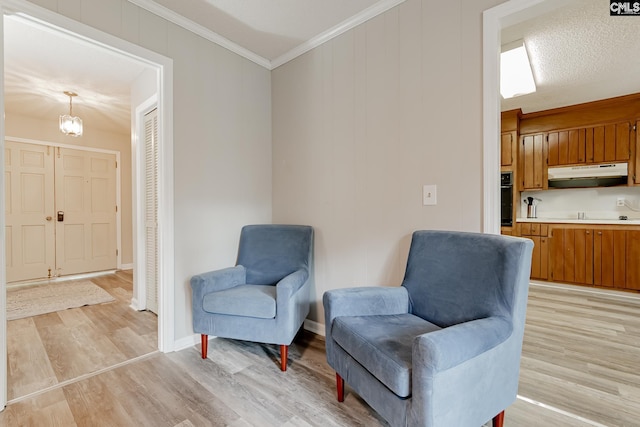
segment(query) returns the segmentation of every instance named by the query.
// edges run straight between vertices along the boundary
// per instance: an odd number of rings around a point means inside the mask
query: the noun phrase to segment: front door
[[[114,154],[92,152],[73,149],[7,141],[5,145],[5,169],[7,282],[23,281],[56,276],[115,269],[117,265],[116,194],[116,158]]]
[[[55,199],[56,213],[56,266],[59,275],[65,275],[114,269],[117,265],[116,240],[116,155],[71,149],[58,149],[56,156],[55,179],[56,195]]]
[[[55,267],[55,224],[53,220],[54,210],[54,155],[52,147],[12,142],[5,143],[5,212],[6,278],[7,282],[21,281],[36,278],[48,277]]]

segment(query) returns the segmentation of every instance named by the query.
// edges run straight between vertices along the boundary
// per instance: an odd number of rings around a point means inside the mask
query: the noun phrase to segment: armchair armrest
[[[236,265],[238,266],[208,272],[193,276],[190,281],[193,293],[193,301],[201,301],[204,296],[209,293],[226,289],[245,283],[246,279],[246,268],[240,265]]]
[[[413,344],[412,356],[414,362],[413,371],[431,376],[461,364],[493,348],[507,340],[512,332],[512,325],[507,319],[500,317],[491,317],[475,320],[456,325],[416,337]]]
[[[409,297],[405,287],[362,287],[356,288],[338,289],[325,292],[323,296],[323,303],[325,311],[325,326],[329,329],[334,317],[343,316],[386,315],[407,313],[409,309]]]
[[[276,284],[276,292],[278,303],[286,303],[290,298],[294,294],[302,287],[307,280],[309,276],[308,271],[302,269],[294,272],[285,277]]]

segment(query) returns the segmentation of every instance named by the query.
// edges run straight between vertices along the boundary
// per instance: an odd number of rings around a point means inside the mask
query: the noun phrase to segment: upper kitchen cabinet
[[[630,122],[623,122],[596,126],[549,132],[547,136],[548,148],[548,166],[555,166],[585,164],[624,161],[628,161],[630,156],[632,129]]]
[[[501,130],[500,153],[501,171],[512,171],[515,169],[517,154],[518,126],[521,110],[517,109],[504,112],[501,113]]]
[[[515,143],[514,140],[514,135],[510,132],[502,132],[501,135],[500,156],[501,162],[501,168],[505,166],[507,168],[513,166],[513,148]]]
[[[521,191],[530,190],[542,190],[548,188],[546,160],[546,153],[545,134],[539,133],[531,135],[522,135],[521,140],[518,157],[519,161],[519,188]]]
[[[640,134],[637,123],[640,118],[640,93],[548,110],[521,114],[518,123],[518,131],[521,136],[518,151],[519,166],[526,168],[518,176],[519,190],[536,190],[545,189],[548,167],[588,164],[617,163],[628,162],[629,179],[627,185],[640,185],[640,155],[638,147],[640,143]],[[543,149],[538,148],[541,137]],[[539,176],[541,180],[535,178]]]

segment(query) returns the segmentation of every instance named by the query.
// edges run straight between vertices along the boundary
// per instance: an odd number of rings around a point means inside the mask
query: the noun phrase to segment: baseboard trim
[[[305,319],[303,326],[304,329],[308,331],[312,332],[318,335],[325,336],[325,328],[324,324],[321,324],[317,322],[307,319]]]
[[[631,300],[640,301],[640,294],[626,291],[607,288],[601,288],[555,282],[545,282],[533,280],[529,283],[533,286],[543,288],[560,289],[578,293],[591,294],[617,299]]]
[[[174,341],[173,351],[179,351],[187,348],[192,347],[200,343],[200,334],[194,334],[178,340]]]

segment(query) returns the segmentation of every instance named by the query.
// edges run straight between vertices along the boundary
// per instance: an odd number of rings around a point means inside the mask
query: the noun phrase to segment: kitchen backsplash
[[[597,188],[559,189],[540,191],[522,191],[519,203],[518,217],[526,217],[527,213],[526,204],[522,201],[528,197],[540,199],[537,203],[537,218],[577,219],[579,212],[585,212],[585,219],[618,219],[619,216],[624,215],[631,219],[640,219],[640,187],[601,187]],[[618,207],[616,202],[620,198],[624,198],[633,209],[626,206]]]

